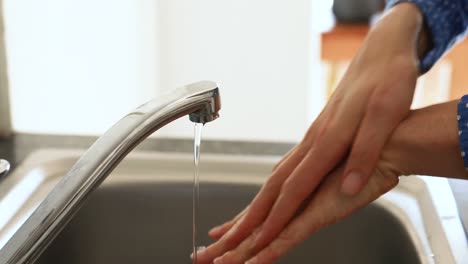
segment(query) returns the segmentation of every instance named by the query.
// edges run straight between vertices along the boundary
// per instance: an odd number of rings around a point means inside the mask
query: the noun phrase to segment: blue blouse
[[[460,144],[461,154],[463,158],[464,162],[464,166],[468,169],[468,95],[464,95],[461,99],[458,105],[458,120],[459,132]]]
[[[420,61],[420,68],[422,73],[428,71],[444,54],[448,50],[459,40],[463,38],[468,28],[468,0],[387,0],[387,9],[399,3],[406,2],[414,3],[423,13],[425,23],[428,27],[432,41],[432,47]],[[464,95],[461,99],[458,105],[458,119],[461,154],[463,158],[465,167],[468,169],[468,95]]]

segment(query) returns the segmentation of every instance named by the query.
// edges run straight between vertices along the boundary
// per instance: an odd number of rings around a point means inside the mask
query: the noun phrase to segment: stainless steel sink
[[[145,263],[191,263],[189,257],[191,249],[192,156],[184,154],[150,153],[131,153],[93,194],[72,220],[46,250],[36,263],[42,264]],[[384,263],[444,263],[468,263],[468,254],[466,241],[446,180],[418,177],[404,178],[397,188],[351,217],[314,235],[278,263]],[[209,228],[230,218],[249,203],[277,161],[277,157],[202,155],[200,203],[200,235],[203,244],[209,244],[210,240],[206,235]],[[0,185],[0,211],[2,215],[5,209],[10,212],[8,219],[0,220],[0,248],[11,235],[78,158],[81,151],[43,150],[33,154],[27,161]],[[15,200],[24,202],[14,203],[5,191],[16,187]],[[432,199],[438,195],[444,196],[444,200]]]

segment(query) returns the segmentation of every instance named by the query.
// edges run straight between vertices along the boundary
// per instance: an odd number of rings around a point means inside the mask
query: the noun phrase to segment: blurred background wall
[[[125,114],[140,104],[175,87],[205,79],[217,81],[221,88],[223,107],[219,121],[212,123],[204,132],[206,138],[279,141],[297,141],[324,104],[325,99],[320,70],[320,35],[313,27],[314,12],[319,13],[312,1],[250,0],[161,0],[157,1],[109,0],[42,0],[5,0],[6,39],[9,67],[10,99],[14,130],[18,132],[64,134],[100,134]],[[160,131],[159,136],[192,137],[192,125],[186,120],[181,120]]]
[[[11,119],[9,99],[9,91],[7,74],[7,70],[5,43],[3,19],[2,1],[0,1],[0,137],[5,137],[10,135],[12,130],[11,125]]]
[[[221,88],[223,109],[219,121],[208,124],[203,137],[213,139],[292,142],[300,140],[304,132],[317,115],[337,85],[372,24],[377,20],[384,4],[384,0],[326,0],[320,1],[254,0],[79,0],[5,0],[3,4],[5,31],[0,40],[0,135],[8,132],[11,123],[14,132],[21,133],[100,135],[120,118],[139,105],[179,86],[205,79],[216,81]],[[431,71],[418,81],[413,108],[460,97],[466,91],[468,77],[464,58],[468,57],[468,41],[463,41],[444,57]],[[164,128],[154,136],[192,138],[193,126],[185,118]]]

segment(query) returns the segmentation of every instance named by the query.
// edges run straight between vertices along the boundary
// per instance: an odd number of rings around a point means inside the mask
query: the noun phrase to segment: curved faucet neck
[[[127,154],[131,151],[141,142],[160,128],[176,119],[186,115],[190,115],[190,121],[204,123],[215,120],[221,107],[218,87],[214,82],[203,81],[175,89],[164,95],[141,106],[120,120],[93,144],[90,148],[70,170],[26,221],[10,239],[0,252],[0,263],[19,264],[33,262],[67,223],[93,190],[98,187]]]

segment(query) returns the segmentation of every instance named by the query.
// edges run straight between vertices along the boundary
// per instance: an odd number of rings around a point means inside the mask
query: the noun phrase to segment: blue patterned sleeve
[[[465,168],[467,168],[468,170],[468,95],[464,95],[459,102],[458,107],[458,117],[459,135],[460,143],[461,155],[463,158]]]
[[[399,3],[406,2],[415,3],[422,12],[427,26],[430,31],[432,42],[432,47],[420,61],[420,68],[422,73],[427,72],[447,50],[455,44],[460,38],[464,37],[468,23],[468,0],[387,0],[387,9]]]

